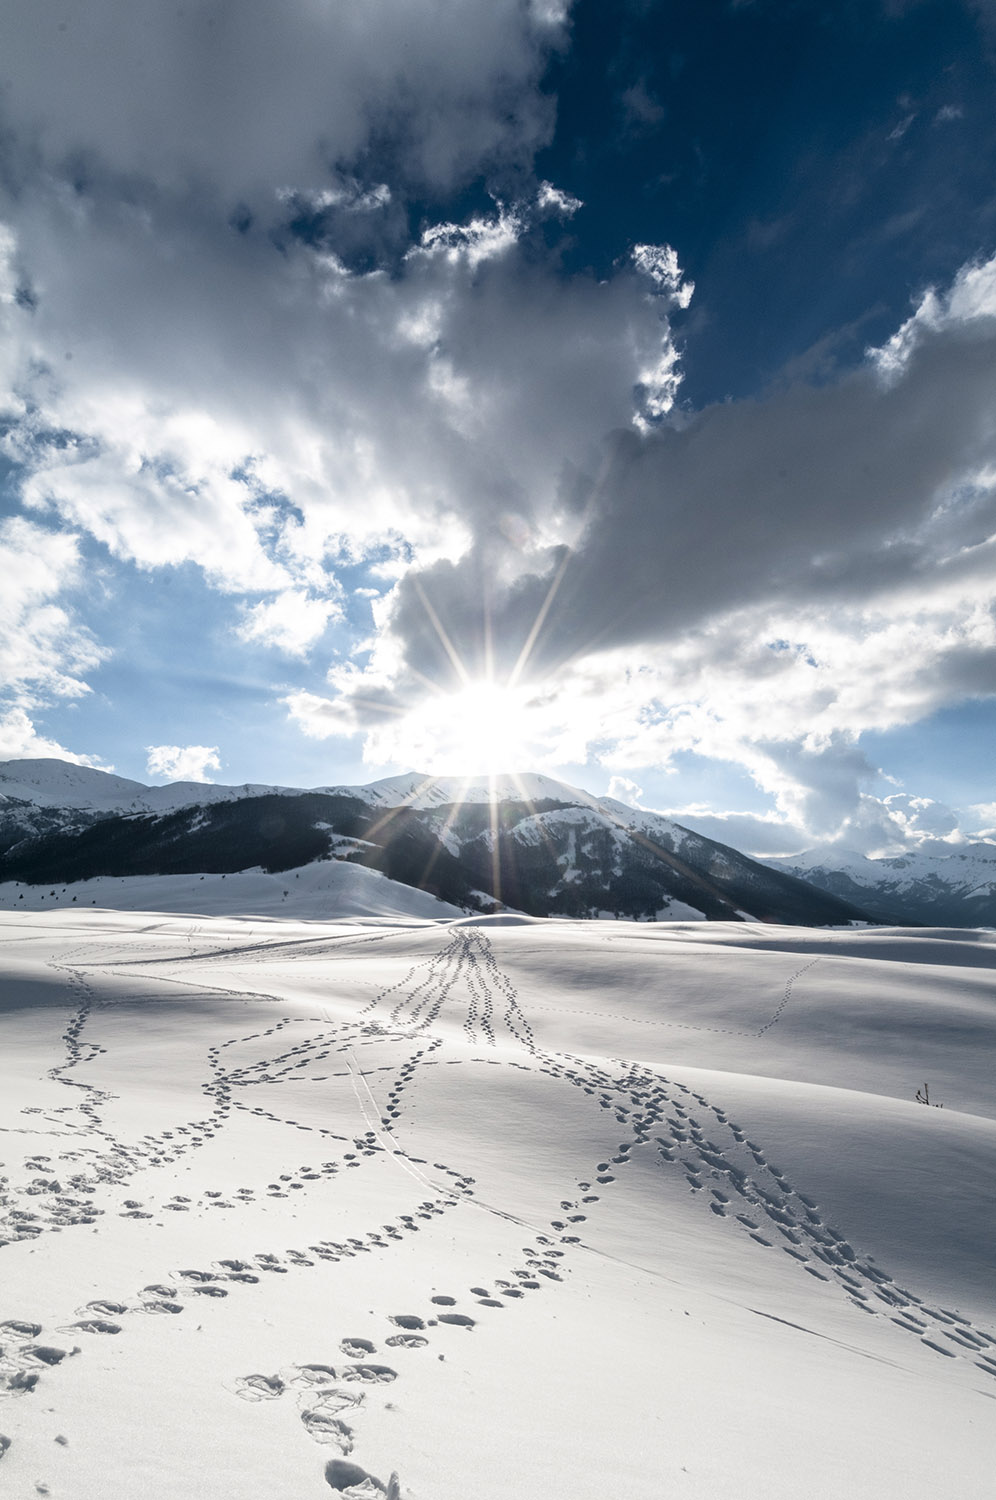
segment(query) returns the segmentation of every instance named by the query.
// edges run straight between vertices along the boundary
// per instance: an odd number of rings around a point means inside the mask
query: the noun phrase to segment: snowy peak
[[[149,788],[140,783],[103,771],[54,759],[41,758],[13,760],[0,764],[0,795],[5,800],[29,803],[39,807],[54,807],[79,810],[118,811],[147,795]]]
[[[258,785],[225,786],[212,783],[180,782],[154,787],[101,770],[53,759],[16,760],[0,763],[0,796],[6,802],[27,803],[37,807],[109,814],[148,811],[164,811],[191,805],[265,794],[282,789]]]
[[[465,804],[517,803],[536,804],[552,801],[564,803],[597,806],[597,799],[585,792],[538,773],[507,774],[469,778],[453,777],[433,777],[417,773],[407,773],[401,776],[387,778],[359,788],[329,787],[315,790],[341,793],[346,791],[382,806],[405,805],[418,810]]]
[[[810,850],[799,855],[766,860],[767,867],[795,874],[824,890],[861,905],[882,921],[948,926],[996,926],[996,843],[980,841],[959,846],[937,845],[883,858],[869,858],[855,852],[829,848]]]

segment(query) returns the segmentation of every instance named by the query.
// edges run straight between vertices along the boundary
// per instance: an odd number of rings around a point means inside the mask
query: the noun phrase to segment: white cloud
[[[889,815],[897,820],[912,839],[942,840],[957,832],[958,826],[958,815],[947,805],[934,799],[916,796],[906,793],[894,793],[883,798],[883,804]]]
[[[758,859],[802,852],[812,840],[804,828],[774,814],[768,816],[741,812],[719,812],[702,803],[682,806],[655,809],[676,822],[720,843],[728,845]]]
[[[357,717],[354,706],[350,701],[332,699],[307,691],[299,691],[287,696],[282,700],[291,720],[303,734],[312,739],[324,739],[334,737],[349,737],[361,731],[362,726]]]
[[[53,533],[20,517],[11,517],[0,523],[0,575],[4,579],[0,595],[0,682],[7,697],[14,696],[25,706],[55,697],[79,697],[88,691],[83,675],[100,661],[103,654],[72,611],[57,599],[79,581],[81,565],[77,537],[67,533]]]
[[[499,206],[497,215],[489,219],[478,217],[472,219],[466,224],[442,223],[430,226],[423,232],[419,247],[409,252],[409,256],[444,257],[452,266],[464,259],[472,270],[483,262],[494,259],[504,254],[516,244],[523,227],[522,219],[515,213]]]
[[[51,758],[109,771],[115,769],[95,756],[75,753],[58,742],[38,732],[25,710],[20,707],[0,711],[0,760]]]
[[[99,425],[91,421],[88,432],[104,441],[116,430],[114,449],[62,464],[56,455],[28,479],[23,488],[23,503],[32,511],[57,515],[104,543],[114,555],[148,569],[195,562],[216,585],[231,591],[284,588],[292,579],[287,569],[266,556],[250,507],[253,499],[244,486],[230,478],[226,465],[235,457],[224,436],[218,434],[218,447],[212,455],[196,455],[180,435],[171,441],[170,422],[149,411],[132,411],[132,421],[148,437],[158,428],[156,450],[144,449],[140,436],[133,447],[126,438],[127,422],[114,426],[116,407],[111,403]]]
[[[669,245],[638,244],[632,250],[632,259],[636,269],[650,280],[656,293],[667,298],[676,306],[683,309],[688,307],[694,292],[694,282],[684,280],[678,261],[677,252]]]
[[[222,768],[217,746],[209,747],[198,745],[179,746],[175,745],[147,746],[147,774],[173,781],[211,782],[208,770],[218,771]]]
[[[812,828],[803,818],[796,819],[776,813],[765,815],[720,811],[700,805],[666,809],[666,815],[698,832],[759,858],[797,854],[813,846],[826,850],[831,862],[835,854],[842,862],[851,851],[871,857],[894,856],[920,848],[933,852],[951,852],[967,840],[955,811],[931,799],[899,794],[880,797],[865,793],[847,809],[845,815],[829,827]],[[971,837],[986,837],[985,833],[974,833]]]
[[[562,217],[572,217],[583,205],[582,200],[557,188],[548,181],[541,181],[535,202],[540,210],[554,213]]]
[[[310,587],[313,564],[345,535],[359,555],[399,535],[421,556],[461,554],[476,512],[557,513],[564,465],[585,465],[596,435],[631,420],[634,384],[643,380],[652,394],[675,383],[669,335],[632,273],[622,271],[605,283],[571,282],[519,252],[520,217],[510,209],[465,225],[433,225],[395,275],[350,273],[325,252],[293,241],[281,256],[266,235],[238,237],[199,203],[158,192],[140,214],[99,183],[83,206],[47,186],[17,204],[17,242],[10,254],[29,267],[38,302],[33,310],[5,304],[0,374],[19,417],[4,442],[9,455],[32,470],[23,492],[29,507],[92,533],[117,556],[149,569],[193,561],[217,587],[248,593]],[[287,496],[293,509],[273,511],[266,492]]]
[[[966,831],[969,837],[974,838],[996,840],[996,802],[972,804],[969,809],[970,823]]]
[[[386,207],[392,200],[391,188],[385,182],[366,187],[353,176],[342,176],[335,186],[309,191],[288,187],[277,189],[276,196],[278,202],[285,203],[295,210],[305,210],[313,214],[318,214],[329,208],[340,208],[350,212],[368,212]]]
[[[610,778],[607,795],[612,798],[635,808],[640,808],[643,791],[640,786],[629,778],[614,775]]]
[[[996,255],[989,260],[970,262],[960,270],[947,293],[939,293],[936,288],[929,288],[924,294],[915,312],[881,347],[868,349],[868,355],[885,381],[894,381],[905,371],[915,351],[927,336],[982,320],[996,319]]]
[[[635,384],[638,400],[637,410],[634,416],[634,425],[642,432],[650,431],[673,409],[682,377],[678,354],[668,338],[664,338],[662,349],[656,360],[638,370]]]
[[[3,448],[30,471],[22,496],[33,513],[87,532],[142,569],[196,563],[212,585],[235,594],[273,594],[249,615],[260,629],[287,611],[278,599],[316,593],[321,562],[345,537],[357,557],[400,539],[420,556],[458,555],[465,543],[464,496],[486,509],[498,493],[517,501],[535,485],[548,503],[565,457],[598,426],[624,418],[635,369],[632,329],[618,327],[618,311],[633,317],[635,296],[622,285],[580,300],[540,270],[524,309],[516,307],[514,273],[482,295],[475,274],[514,255],[522,222],[516,211],[426,228],[421,248],[399,268],[395,197],[426,181],[441,189],[487,162],[524,165],[552,129],[552,107],[536,87],[567,10],[500,0],[488,8],[430,0],[376,0],[353,13],[294,1],[277,14],[257,0],[214,18],[194,7],[166,14],[148,0],[98,0],[60,31],[17,0],[0,24],[11,84],[2,102],[23,176],[0,233],[0,403],[14,419]],[[557,406],[558,365],[574,365],[591,394],[566,431]],[[401,274],[350,271],[344,217],[374,237],[365,247]],[[288,227],[295,214],[333,215],[346,244],[306,243]],[[392,180],[353,171],[374,135]],[[182,110],[172,81],[192,54],[211,60],[201,74],[187,76]],[[580,316],[587,361],[556,352]],[[547,206],[568,213],[572,200],[548,184]],[[535,377],[520,380],[531,346],[538,354]],[[289,503],[270,507],[267,490]]]
[[[304,655],[324,633],[330,621],[341,618],[341,608],[336,600],[325,598],[314,598],[299,590],[288,590],[270,601],[265,601],[247,609],[237,632],[245,640],[272,646],[290,655]]]
[[[645,433],[652,430],[673,409],[682,377],[678,352],[674,345],[666,316],[661,317],[662,336],[658,350],[638,368],[635,384],[638,407],[633,418],[637,430]],[[676,251],[669,245],[639,244],[633,248],[631,260],[638,273],[651,283],[654,297],[667,308],[687,309],[694,292],[694,283],[683,279]]]

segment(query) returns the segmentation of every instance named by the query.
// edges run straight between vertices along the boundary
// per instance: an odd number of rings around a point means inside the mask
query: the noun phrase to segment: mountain
[[[894,857],[870,859],[857,852],[826,848],[813,849],[798,855],[764,860],[768,867],[798,877],[844,900],[860,905],[880,922],[963,927],[996,927],[996,842],[981,841],[960,846],[937,845]]]
[[[660,816],[588,794],[538,774],[473,780],[405,775],[358,787],[292,788],[181,783],[157,789],[87,768],[40,760],[0,764],[0,882],[7,882],[3,905],[19,899],[11,885],[60,887],[95,879],[299,871],[319,860],[355,863],[467,911],[507,908],[532,915],[683,920],[746,920],[816,926],[868,920],[865,908],[795,876],[766,866]]]

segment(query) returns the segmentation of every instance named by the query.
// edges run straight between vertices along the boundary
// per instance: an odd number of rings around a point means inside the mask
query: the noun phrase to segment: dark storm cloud
[[[510,141],[527,155],[552,126],[551,103],[533,88],[559,28],[533,7],[514,0],[490,0],[487,6],[455,7],[437,0],[366,0],[362,5],[273,4],[268,0],[208,0],[174,7],[155,0],[96,0],[70,7],[47,0],[8,0],[0,15],[4,113],[23,140],[36,140],[49,161],[92,152],[113,169],[168,181],[202,179],[244,196],[282,183],[302,187],[324,184],[330,169],[367,149],[373,136],[396,148],[413,178],[446,188]]]
[[[600,649],[665,641],[734,611],[776,600],[782,606],[861,607],[921,580],[926,589],[944,583],[943,562],[984,531],[988,495],[968,507],[950,501],[949,489],[973,477],[996,457],[996,321],[985,318],[923,336],[899,377],[886,381],[872,363],[831,387],[796,386],[768,399],[712,406],[685,424],[646,435],[619,432],[609,439],[606,468],[590,485],[584,528],[574,550],[547,554],[543,568],[523,569],[509,586],[494,581],[509,560],[499,535],[490,529],[460,564],[443,563],[403,583],[395,625],[406,640],[412,665],[437,677],[445,667],[438,636],[421,599],[428,597],[452,639],[483,645],[487,600],[492,634],[506,667],[516,660],[544,605],[549,607],[531,658],[539,671]],[[991,567],[990,557],[961,553],[947,565],[952,573]]]

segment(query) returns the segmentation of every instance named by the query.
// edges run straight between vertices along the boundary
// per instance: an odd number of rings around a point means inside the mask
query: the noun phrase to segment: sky
[[[184,779],[308,786],[364,782],[406,770],[455,774],[532,769],[659,811],[751,853],[777,855],[827,843],[876,855],[996,834],[996,0],[488,0],[185,0],[7,0],[0,31],[0,759],[56,755],[152,782]]]

